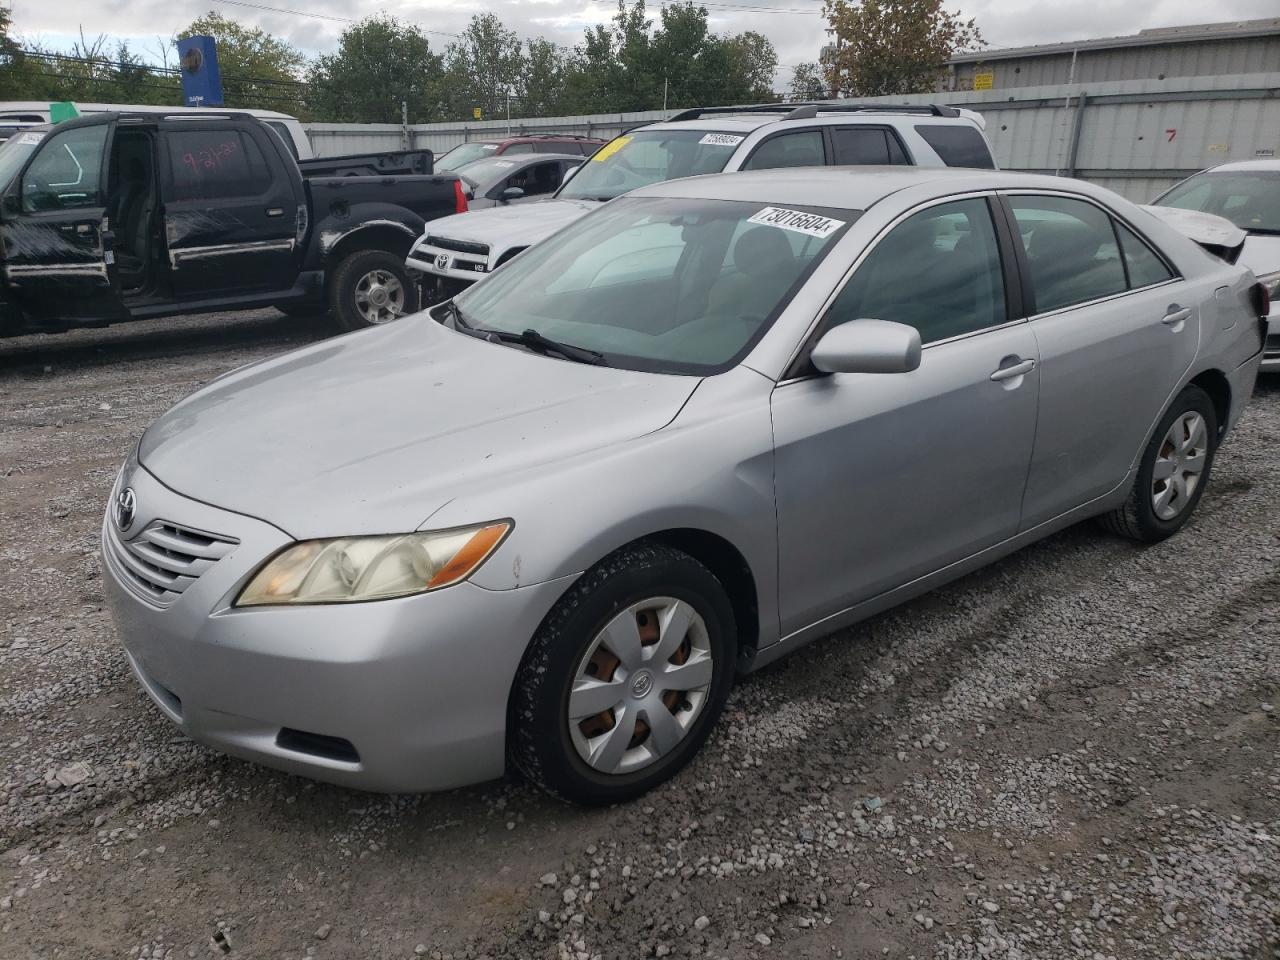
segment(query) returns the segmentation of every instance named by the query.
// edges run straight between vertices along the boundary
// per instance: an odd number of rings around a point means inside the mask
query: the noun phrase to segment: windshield
[[[1168,206],[1214,214],[1226,218],[1245,231],[1268,233],[1280,233],[1280,171],[1251,171],[1229,172],[1199,174],[1175,187],[1156,201],[1157,205]]]
[[[0,146],[0,191],[9,185],[44,137],[45,133],[37,131],[17,132]]]
[[[472,142],[460,144],[448,151],[443,155],[434,160],[434,170],[438,172],[446,172],[455,170],[460,167],[471,162],[494,154],[498,145],[493,143],[485,143]]]
[[[699,130],[651,130],[619,136],[598,150],[556,196],[561,198],[576,199],[609,200],[642,186],[667,180],[722,171],[743,136],[730,133],[716,133]]]
[[[653,198],[623,198],[578,221],[546,241],[532,247],[457,297],[455,304],[466,326],[517,335],[533,329],[546,338],[602,354],[609,365],[657,372],[707,374],[730,368],[766,330],[805,278],[859,213],[853,211],[769,206],[762,202]]]

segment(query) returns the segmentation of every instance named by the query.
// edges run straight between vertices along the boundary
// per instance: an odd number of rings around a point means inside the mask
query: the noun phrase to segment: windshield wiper
[[[482,328],[472,328],[478,336],[499,342],[518,344],[544,354],[555,354],[570,361],[602,366],[606,362],[603,354],[597,351],[557,341],[546,337],[534,329],[527,329],[519,334]]]

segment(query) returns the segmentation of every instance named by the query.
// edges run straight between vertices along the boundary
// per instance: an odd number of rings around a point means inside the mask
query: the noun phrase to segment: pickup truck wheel
[[[409,277],[402,258],[382,250],[365,250],[352,253],[339,263],[332,276],[329,292],[329,302],[332,314],[342,329],[352,331],[380,325],[417,310],[417,292]]]

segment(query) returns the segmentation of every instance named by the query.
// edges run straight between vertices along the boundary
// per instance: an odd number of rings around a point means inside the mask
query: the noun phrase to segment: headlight
[[[256,574],[236,599],[235,606],[358,602],[398,597],[440,589],[465,580],[489,557],[513,526],[509,520],[445,531],[301,541],[273,556]]]

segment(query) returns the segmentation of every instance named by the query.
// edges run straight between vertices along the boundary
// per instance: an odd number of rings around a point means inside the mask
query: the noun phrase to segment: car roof
[[[899,121],[934,124],[961,124],[982,129],[985,125],[981,115],[973,111],[951,109],[946,112],[931,113],[932,107],[872,108],[860,109],[854,106],[838,109],[823,110],[820,104],[805,110],[797,109],[794,104],[780,104],[776,111],[768,107],[732,112],[705,111],[698,117],[657,121],[634,130],[691,130],[733,132],[746,134],[772,124],[785,125],[802,122],[807,126],[822,125],[851,125],[864,124],[884,126]]]
[[[626,196],[733,200],[863,210],[889,195],[911,187],[934,185],[939,195],[974,190],[1033,188],[1094,194],[1099,190],[1081,181],[1054,176],[973,169],[893,166],[860,166],[856,167],[800,167],[705,175],[656,183],[633,191]]]
[[[1280,158],[1259,159],[1224,163],[1213,167],[1201,172],[1202,174],[1209,173],[1232,172],[1271,172],[1280,171]]]
[[[179,105],[160,105],[104,103],[75,101],[74,104],[81,115],[89,114],[116,113],[128,114],[135,113],[172,113],[208,111],[213,112],[232,110],[238,113],[247,113],[259,118],[286,120],[296,120],[294,116],[276,111],[255,108],[207,107],[190,107]],[[49,115],[51,106],[50,101],[0,101],[0,115],[15,113],[38,113],[42,115]]]

